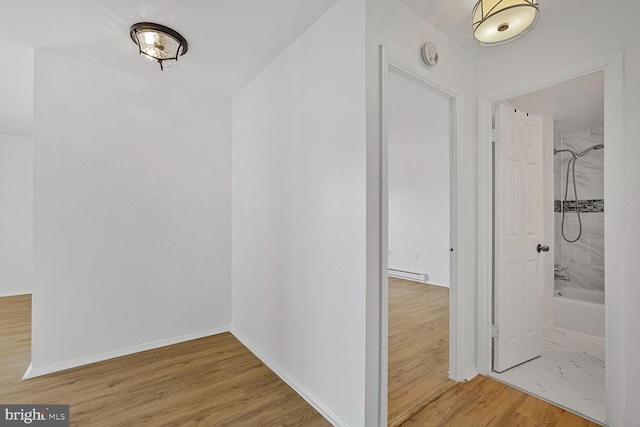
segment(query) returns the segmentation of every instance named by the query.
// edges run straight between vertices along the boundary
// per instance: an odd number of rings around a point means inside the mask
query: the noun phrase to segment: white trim
[[[629,186],[625,176],[625,126],[624,122],[625,110],[625,100],[624,81],[625,77],[623,52],[618,52],[604,69],[605,81],[605,121],[604,128],[607,153],[604,160],[604,193],[609,209],[605,211],[605,234],[604,238],[605,250],[605,348],[606,420],[609,425],[614,426],[631,425],[633,420],[626,419],[627,405],[634,400],[634,396],[628,396],[626,385],[627,380],[626,367],[631,361],[626,359],[626,349],[625,340],[627,327],[633,327],[627,324],[625,311],[627,278],[625,269],[624,252],[627,230],[625,226],[626,206],[625,187]]]
[[[25,380],[33,377],[32,372],[31,374],[32,368],[32,363],[30,363],[22,378],[22,380]]]
[[[422,283],[428,283],[428,274],[426,273],[408,272],[410,271],[397,270],[389,268],[388,271],[388,276],[407,280]],[[436,286],[442,286],[441,284]]]
[[[32,293],[32,291],[28,290],[30,291],[13,291],[5,293],[0,293],[0,298],[7,297],[25,295],[31,295]]]
[[[478,243],[477,252],[478,256],[477,325],[477,366],[479,374],[488,375],[491,371],[492,352],[491,341],[492,305],[493,259],[493,177],[492,164],[493,160],[492,151],[492,109],[491,102],[479,97],[478,102],[477,140],[478,160]]]
[[[460,327],[462,323],[458,321],[458,317],[464,314],[459,309],[458,286],[457,279],[460,267],[457,262],[458,242],[458,197],[462,193],[457,189],[458,156],[459,114],[459,93],[439,85],[400,66],[400,62],[387,55],[385,48],[381,44],[380,49],[381,82],[380,117],[381,124],[380,133],[380,169],[381,173],[380,234],[380,310],[380,354],[382,383],[380,389],[381,419],[386,423],[388,391],[387,377],[388,363],[388,274],[387,268],[388,240],[388,170],[388,133],[389,107],[388,80],[389,72],[393,72],[449,100],[451,109],[450,116],[451,127],[450,132],[450,237],[451,247],[455,249],[450,258],[450,285],[449,378],[459,381],[472,378],[477,373],[476,369],[463,366],[464,355],[459,354],[460,341],[474,338],[466,337]]]
[[[472,379],[476,376],[478,375],[478,371],[474,368],[476,367],[472,367],[465,370],[464,380],[467,381],[471,380]]]
[[[274,360],[265,352],[242,333],[232,327],[231,332],[235,337],[269,368],[281,379],[286,383],[334,426],[348,427],[351,425],[321,399],[304,386],[299,380]]]
[[[397,270],[389,269],[388,277],[392,277],[410,281],[418,283],[426,284],[439,287],[449,288],[449,285],[437,283],[429,281],[428,274],[424,273],[416,273],[402,272]]]
[[[546,75],[538,75],[536,79],[526,79],[514,84],[480,96],[479,99],[492,104],[539,91],[563,82],[605,70],[619,52],[614,52],[609,54],[600,56],[584,62],[567,67]]]
[[[121,349],[84,357],[40,367],[33,367],[33,362],[29,365],[22,379],[24,380],[52,373],[94,363],[114,358],[163,347],[222,333],[229,332],[229,327],[218,328],[167,339],[160,340],[144,344],[129,347]]]
[[[380,244],[378,256],[379,262],[379,281],[378,285],[379,299],[379,328],[380,334],[378,340],[379,345],[378,352],[380,382],[378,399],[379,417],[377,426],[381,427],[388,424],[388,312],[389,308],[388,285],[388,255],[388,231],[388,185],[383,184],[388,182],[388,143],[389,121],[388,111],[389,99],[389,61],[384,46],[380,44],[380,103],[379,107],[380,121],[380,142],[379,165],[380,174],[379,187],[380,194],[379,217],[379,240]]]
[[[605,131],[608,153],[605,157],[605,197],[610,198],[612,188],[624,185],[624,170],[619,166],[622,162],[624,145],[623,125],[624,109],[623,89],[624,73],[622,52],[613,52],[557,71],[533,80],[526,80],[490,93],[478,96],[478,133],[477,137],[478,155],[478,298],[477,317],[478,372],[488,376],[491,372],[491,337],[493,261],[492,229],[492,166],[490,125],[492,104],[544,89],[564,81],[601,71],[605,72]],[[605,259],[605,271],[620,275],[615,280],[606,280],[607,293],[612,292],[617,298],[606,298],[606,339],[607,343],[606,378],[607,397],[614,394],[619,397],[625,395],[624,375],[625,371],[624,363],[612,363],[610,356],[610,339],[624,327],[624,265],[621,257],[615,257],[615,251]],[[624,233],[612,232],[614,227],[608,227],[609,223],[624,226],[624,200],[615,199],[616,208],[606,215],[605,254],[608,248],[624,248]],[[620,421],[625,419],[624,404],[607,399],[607,420],[612,425],[623,425]],[[608,206],[613,205],[608,199]]]

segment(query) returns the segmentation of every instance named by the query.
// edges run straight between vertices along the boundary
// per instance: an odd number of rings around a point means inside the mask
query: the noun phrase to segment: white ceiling
[[[0,71],[0,132],[31,135],[32,90],[28,85],[32,80],[31,48],[43,49],[145,76],[183,85],[194,84],[206,91],[224,96],[233,96],[338,0],[21,0],[0,0],[0,46],[5,60]],[[399,0],[475,56],[500,47],[480,48],[473,43],[471,32],[471,12],[476,0]],[[158,65],[141,59],[128,33],[130,25],[140,21],[152,21],[169,26],[181,33],[189,41],[189,51],[179,62],[177,67],[160,72]],[[539,27],[581,8],[603,0],[540,0],[541,17]]]
[[[554,130],[556,134],[599,127],[604,125],[604,76],[602,72],[592,74],[563,82],[540,91],[509,100],[508,102],[518,109],[536,115],[543,114],[554,119]]]
[[[3,53],[3,62],[0,68],[0,133],[32,135],[33,85],[33,48],[39,48],[95,63],[180,85],[196,85],[200,89],[223,96],[233,96],[334,4],[336,0],[105,0],[0,0],[0,49]],[[150,21],[169,26],[182,34],[190,44],[187,54],[181,58],[177,66],[161,72],[158,65],[141,58],[129,35],[130,25],[142,21]]]
[[[487,49],[499,49],[501,46],[487,47],[479,47],[474,43],[472,33],[472,12],[477,0],[398,0],[414,12],[475,56],[480,55]],[[603,0],[539,0],[540,17],[537,27],[542,27],[581,8],[595,4]]]
[[[334,4],[337,0],[156,0],[0,0],[0,40],[40,48],[142,75],[166,79],[175,82],[183,81],[199,82],[203,89],[225,96],[232,96],[238,91]],[[187,54],[180,59],[178,66],[161,73],[158,65],[139,58],[136,45],[129,38],[129,27],[139,21],[150,21],[169,26],[182,34],[190,44]]]

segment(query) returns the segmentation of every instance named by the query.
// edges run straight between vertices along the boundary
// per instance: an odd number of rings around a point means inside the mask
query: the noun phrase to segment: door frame
[[[477,319],[478,372],[488,376],[492,371],[492,350],[491,327],[493,312],[493,236],[493,162],[491,142],[492,104],[544,89],[567,80],[598,72],[604,72],[605,112],[604,130],[607,150],[604,168],[604,191],[608,209],[605,215],[605,251],[606,295],[605,304],[606,318],[605,341],[606,345],[605,368],[606,377],[607,417],[608,422],[624,419],[625,386],[624,337],[624,303],[625,287],[623,258],[620,252],[624,245],[624,193],[615,189],[624,187],[624,153],[624,69],[623,52],[618,51],[600,57],[505,87],[494,92],[479,95],[477,128],[478,158],[478,293]]]
[[[458,262],[458,197],[461,193],[458,188],[458,138],[461,124],[458,119],[460,115],[460,94],[437,84],[408,70],[400,65],[401,61],[397,61],[388,56],[382,44],[380,50],[381,94],[380,99],[380,181],[381,185],[380,204],[380,269],[379,273],[380,309],[379,316],[380,320],[379,353],[380,366],[379,407],[380,418],[386,426],[388,415],[388,306],[389,301],[388,288],[388,166],[389,146],[388,142],[389,128],[389,73],[394,73],[449,100],[450,114],[449,184],[450,190],[450,247],[454,249],[450,256],[449,313],[449,378],[458,381],[466,380],[471,375],[464,369],[462,353],[459,349],[464,343],[473,338],[466,334],[458,320],[458,314],[462,312],[459,308],[460,302],[457,279],[461,267]]]

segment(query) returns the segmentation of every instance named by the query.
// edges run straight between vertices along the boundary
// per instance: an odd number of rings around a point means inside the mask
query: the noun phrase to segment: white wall
[[[33,145],[31,137],[0,134],[0,297],[4,296],[30,293],[32,276],[32,218],[33,201],[32,196],[33,170]]]
[[[639,253],[637,242],[640,237],[640,222],[636,219],[640,208],[640,193],[636,184],[640,181],[640,146],[637,141],[640,130],[640,81],[637,77],[640,73],[640,31],[635,18],[640,12],[640,3],[630,0],[605,0],[590,7],[581,9],[570,15],[533,30],[526,36],[512,43],[493,49],[487,49],[486,54],[478,58],[476,65],[478,87],[480,95],[499,92],[506,87],[520,87],[524,82],[539,80],[560,70],[569,70],[578,64],[593,61],[604,55],[613,58],[618,50],[624,50],[623,81],[605,80],[605,92],[608,85],[624,95],[624,124],[621,129],[617,126],[608,131],[608,124],[613,118],[605,116],[605,190],[607,202],[605,217],[605,251],[607,303],[615,306],[616,310],[607,310],[607,331],[614,331],[608,337],[607,360],[607,376],[608,424],[612,426],[636,426],[640,417],[640,365],[636,362],[640,356],[640,342],[637,338],[637,331],[632,325],[640,324],[640,287],[636,285],[640,272]],[[621,244],[609,245],[612,237]],[[612,141],[623,141],[617,147]],[[605,105],[610,102],[605,95]]]
[[[28,136],[32,136],[33,112],[33,48],[21,45],[11,41],[0,39],[0,52],[2,52],[3,64],[0,68],[0,133]]]
[[[161,71],[155,80],[41,51],[35,53],[34,150],[34,262],[32,356],[31,376],[136,351],[227,330],[230,322],[230,100],[195,93],[176,83],[165,84]]]
[[[450,260],[460,266],[451,279],[452,286],[451,301],[462,312],[459,323],[452,317],[451,328],[456,331],[456,338],[451,342],[457,356],[452,362],[450,375],[457,380],[472,377],[476,372],[476,300],[477,194],[476,190],[477,158],[474,135],[475,99],[474,64],[471,55],[399,2],[392,0],[367,0],[367,19],[367,366],[366,413],[368,426],[386,425],[386,354],[383,350],[386,333],[386,321],[385,288],[382,275],[387,266],[386,217],[379,214],[386,212],[386,195],[381,185],[380,165],[382,153],[380,149],[380,102],[381,98],[380,45],[384,45],[390,60],[408,71],[457,96],[457,112],[456,125],[457,147],[453,156],[455,167],[459,172],[457,183],[450,183],[459,189],[454,204],[457,209],[457,235],[452,236],[454,252]],[[432,69],[428,69],[421,63],[420,47],[429,39],[435,43],[440,53],[440,63]]]
[[[389,259],[389,268],[428,274],[428,283],[449,287],[449,261],[450,253],[449,226],[450,200],[449,189],[450,107],[448,99],[395,74],[390,74],[389,79],[389,215],[388,219]]]
[[[365,100],[364,0],[341,0],[233,98],[232,260],[233,306],[232,331],[238,338],[327,417],[338,425],[364,426],[365,338]]]

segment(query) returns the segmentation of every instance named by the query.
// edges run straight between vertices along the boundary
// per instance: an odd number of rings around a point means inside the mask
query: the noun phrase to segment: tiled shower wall
[[[566,287],[577,287],[604,291],[604,182],[603,178],[605,150],[593,150],[577,160],[575,166],[575,176],[583,228],[581,238],[573,244],[562,239],[561,230],[562,215],[560,207],[565,194],[565,187],[568,161],[572,157],[570,153],[559,153],[554,156],[555,200],[555,263],[565,265],[567,270],[559,273],[570,277],[570,281],[555,280],[555,288]],[[562,134],[553,142],[556,149],[569,148],[579,153],[595,144],[604,144],[604,135],[603,128],[596,128]],[[572,241],[578,236],[579,229],[577,215],[575,211],[575,204],[571,203],[565,207],[565,235]],[[572,181],[569,181],[569,200],[574,200]]]

